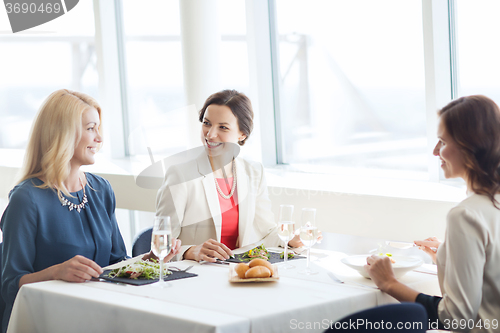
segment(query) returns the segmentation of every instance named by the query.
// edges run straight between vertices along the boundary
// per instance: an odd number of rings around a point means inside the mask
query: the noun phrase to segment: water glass
[[[318,272],[310,269],[310,250],[313,245],[317,242],[318,233],[318,229],[316,225],[316,209],[312,208],[303,208],[301,216],[300,239],[304,245],[307,249],[307,265],[306,269],[299,271],[299,273],[309,275],[317,274]]]
[[[280,268],[285,269],[289,269],[296,267],[288,263],[288,243],[294,236],[295,228],[295,224],[293,221],[293,217],[294,205],[280,205],[280,209],[278,225],[278,235],[285,244],[284,249],[284,261]]]
[[[160,268],[160,277],[158,282],[153,286],[163,288],[171,285],[164,281],[164,258],[167,256],[171,249],[171,224],[169,216],[157,216],[155,218],[152,233],[151,248],[154,254],[159,258]]]

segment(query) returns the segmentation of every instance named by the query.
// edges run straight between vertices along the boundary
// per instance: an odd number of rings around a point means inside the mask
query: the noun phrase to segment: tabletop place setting
[[[101,274],[100,278],[108,282],[136,285],[136,286],[145,285],[150,285],[156,288],[165,288],[173,286],[168,281],[198,276],[195,274],[186,272],[194,266],[192,265],[182,269],[172,265],[165,265],[164,259],[170,251],[172,243],[171,233],[171,224],[169,216],[156,216],[154,221],[151,238],[151,250],[159,260],[142,260],[142,256],[135,261],[119,267],[110,270],[106,270]]]
[[[130,315],[120,318],[120,326],[131,327],[143,316],[145,309],[156,308],[146,326],[152,329],[167,325],[175,331],[192,331],[209,332],[215,330],[222,332],[245,331],[267,331],[272,327],[291,327],[290,317],[300,321],[312,320],[319,321],[324,319],[323,312],[317,310],[319,305],[332,318],[339,318],[369,306],[391,301],[369,278],[363,267],[369,254],[353,255],[314,247],[322,237],[317,224],[317,209],[308,207],[302,208],[294,219],[294,205],[281,205],[277,222],[277,233],[284,246],[294,239],[300,239],[301,247],[265,247],[263,243],[254,244],[235,250],[229,259],[212,262],[187,260],[162,262],[172,248],[172,228],[170,216],[155,216],[151,234],[151,251],[158,259],[141,260],[144,254],[106,267],[99,278],[83,284],[73,284],[60,281],[50,281],[23,286],[12,313],[12,330],[22,327],[36,327],[40,321],[23,319],[30,316],[24,311],[33,306],[37,307],[48,306],[56,310],[44,320],[48,322],[57,322],[60,328],[51,331],[62,332],[70,321],[80,320],[78,314],[66,312],[66,308],[59,306],[76,298],[80,307],[89,311],[101,313],[116,313],[118,308]],[[415,248],[411,243],[387,241],[375,254],[392,258],[395,275],[413,287],[435,294],[438,287],[437,276],[422,268],[422,259],[401,255]],[[226,307],[236,299],[245,300],[246,306],[254,310],[242,312],[238,307]],[[295,290],[293,300],[281,296],[291,289]],[[269,306],[262,307],[262,299],[273,299]],[[388,253],[389,249],[395,249],[395,254]],[[196,317],[191,316],[193,311],[198,312]],[[30,305],[23,304],[30,298]]]
[[[277,282],[280,278],[279,271],[288,272],[285,276],[314,276],[321,272],[315,268],[311,268],[311,249],[317,242],[320,234],[316,222],[316,208],[302,208],[300,215],[300,224],[296,225],[294,217],[294,206],[289,204],[281,204],[277,225],[279,238],[286,244],[297,235],[303,245],[300,249],[287,246],[280,248],[272,247],[266,248],[263,243],[244,252],[238,253],[226,260],[217,260],[216,263],[206,262],[200,264],[215,264],[229,269],[229,282],[234,283],[265,282]],[[159,260],[142,260],[140,256],[106,268],[100,278],[94,280],[139,286],[146,285],[156,288],[165,288],[173,286],[171,281],[187,278],[198,277],[196,273],[188,272],[196,265],[179,265],[175,263],[164,264],[163,260],[171,249],[171,227],[170,216],[157,216],[154,220],[151,238],[151,250]],[[410,256],[394,255],[390,253],[383,253],[380,245],[377,251],[379,256],[386,256],[390,257],[396,277],[400,278],[410,271],[417,269],[423,264],[422,259]],[[366,258],[372,254],[344,256],[336,260],[369,280],[368,275],[364,268]],[[323,273],[333,281],[348,286],[358,286],[377,289],[376,287],[347,279],[336,272],[327,269]],[[385,241],[386,248],[404,250],[416,247],[413,243],[393,241]],[[419,272],[432,274],[432,269],[421,268]],[[305,259],[305,264],[297,265],[299,259]]]
[[[140,256],[106,267],[99,280],[81,284],[72,284],[59,281],[52,281],[24,286],[19,293],[28,295],[40,293],[47,294],[49,304],[54,307],[76,297],[80,298],[82,308],[105,313],[115,311],[116,306],[124,307],[132,314],[123,319],[123,325],[132,325],[152,303],[163,313],[154,315],[159,325],[163,323],[180,331],[200,329],[203,333],[216,329],[222,332],[232,332],[235,326],[244,331],[265,331],[274,325],[289,326],[291,316],[298,320],[322,320],[322,312],[316,310],[319,305],[333,318],[338,318],[368,306],[375,306],[387,299],[367,276],[363,268],[369,255],[348,255],[342,252],[313,248],[321,234],[318,229],[316,209],[306,207],[299,211],[300,222],[295,222],[293,205],[281,205],[277,225],[279,238],[286,244],[296,236],[303,243],[302,248],[266,247],[261,243],[234,251],[234,256],[220,263],[208,263],[186,260],[161,263],[172,248],[170,217],[160,216],[155,218],[151,235],[151,250],[159,260],[142,260]],[[429,292],[436,290],[437,280],[436,275],[410,272],[422,264],[421,259],[397,255],[392,256],[395,274],[406,283]],[[13,309],[13,328],[23,324],[25,305],[21,304]],[[235,299],[245,299],[252,312],[243,312],[236,307],[226,307]],[[284,290],[294,289],[294,300],[282,298]],[[275,300],[267,307],[261,308],[262,298]],[[64,320],[77,320],[77,315],[65,314]],[[18,297],[20,303],[26,301],[27,297]],[[197,311],[197,317],[189,315],[193,311]],[[37,296],[32,301],[37,306]],[[378,254],[388,256],[388,252]],[[221,309],[214,313],[214,308]]]

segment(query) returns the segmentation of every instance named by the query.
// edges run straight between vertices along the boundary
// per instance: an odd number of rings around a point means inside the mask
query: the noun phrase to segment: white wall
[[[317,209],[317,220],[319,228],[323,231],[365,237],[391,240],[412,241],[426,238],[430,236],[444,237],[445,221],[447,213],[456,203],[425,200],[339,193],[332,192],[270,187],[269,192],[273,205],[273,211],[277,217],[280,204],[294,204],[296,221],[300,221],[300,210],[305,207],[312,207]]]
[[[305,207],[312,207],[317,209],[317,219],[319,228],[325,232],[329,232],[357,236],[392,240],[411,241],[431,236],[444,237],[445,222],[446,214],[458,201],[430,200],[368,194],[359,194],[321,190],[311,190],[295,187],[291,184],[284,186],[276,186],[271,179],[269,193],[275,215],[277,217],[280,204],[293,204],[295,208],[295,220],[300,222],[300,210]],[[142,189],[135,185],[134,175],[95,172],[109,180],[114,189],[117,201],[117,208],[155,212],[156,190]],[[12,186],[13,177],[17,172],[17,167],[0,167],[0,198],[5,200]],[[431,192],[428,197],[436,197]]]

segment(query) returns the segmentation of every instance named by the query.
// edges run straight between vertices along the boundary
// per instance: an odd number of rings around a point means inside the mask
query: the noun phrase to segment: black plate
[[[100,276],[100,278],[110,281],[128,284],[135,285],[139,286],[153,283],[159,281],[159,279],[139,279],[141,278],[135,279],[124,278],[118,277],[112,278],[107,275],[112,271],[110,270],[106,270]],[[169,281],[186,278],[194,277],[199,276],[196,274],[185,272],[172,271],[172,273],[164,277],[164,281]]]
[[[268,252],[270,255],[270,259],[268,260],[271,264],[280,263],[284,261],[284,259],[280,257],[281,253],[272,252]],[[250,261],[249,258],[243,258],[243,254],[235,254],[235,259],[231,258],[226,260],[228,262],[239,263],[244,262],[248,263]],[[304,259],[306,257],[302,256],[295,255],[294,258],[289,258],[288,260]]]

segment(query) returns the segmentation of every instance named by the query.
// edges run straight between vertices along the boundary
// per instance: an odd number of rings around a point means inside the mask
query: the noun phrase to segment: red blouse
[[[239,233],[238,229],[239,213],[237,193],[236,188],[233,195],[230,199],[225,199],[217,192],[219,200],[222,216],[221,238],[221,242],[232,250],[236,248]],[[222,192],[226,195],[229,195],[233,181],[232,177],[227,179],[227,185],[224,178],[218,178],[216,179]]]

